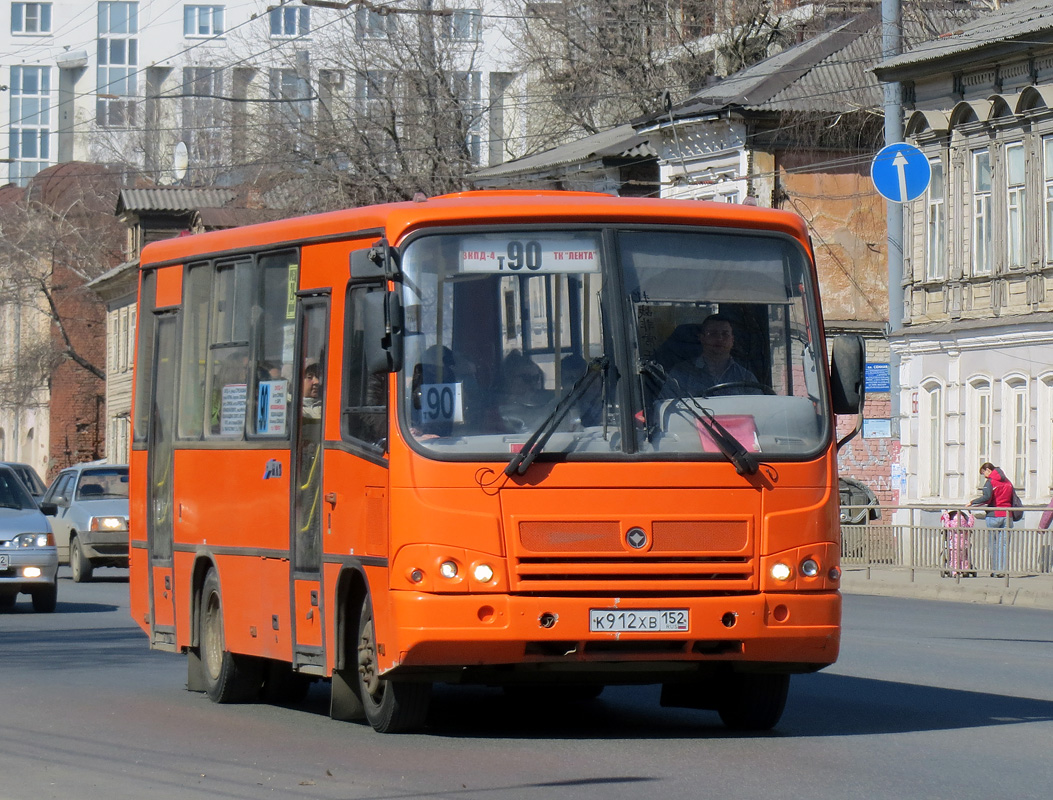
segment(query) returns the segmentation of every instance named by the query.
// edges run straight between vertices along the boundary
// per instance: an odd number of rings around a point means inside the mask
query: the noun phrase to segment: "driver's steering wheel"
[[[709,397],[719,391],[734,387],[738,387],[750,389],[758,389],[762,394],[775,395],[776,393],[772,387],[764,385],[755,381],[731,381],[717,384],[716,384],[701,392],[701,397]]]

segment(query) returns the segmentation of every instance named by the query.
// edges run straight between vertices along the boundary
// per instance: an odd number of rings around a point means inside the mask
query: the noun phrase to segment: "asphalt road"
[[[977,798],[1046,796],[1053,778],[1053,611],[859,596],[845,598],[845,632],[841,661],[823,673],[795,678],[784,720],[771,735],[731,735],[714,713],[659,708],[657,687],[608,688],[598,701],[571,707],[523,707],[490,690],[440,688],[425,733],[383,737],[364,726],[329,720],[327,685],[317,684],[304,704],[290,708],[263,705],[219,706],[184,690],[185,658],[151,651],[128,615],[127,586],[121,571],[101,569],[98,582],[80,586],[63,579],[56,614],[33,614],[27,598],[0,618],[0,799],[83,798],[421,798],[729,798]]]

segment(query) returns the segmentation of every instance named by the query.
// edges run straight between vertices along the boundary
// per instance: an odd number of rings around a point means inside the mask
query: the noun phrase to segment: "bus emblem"
[[[630,529],[626,534],[625,539],[626,543],[632,548],[637,550],[645,548],[648,543],[648,537],[645,531],[638,527]]]

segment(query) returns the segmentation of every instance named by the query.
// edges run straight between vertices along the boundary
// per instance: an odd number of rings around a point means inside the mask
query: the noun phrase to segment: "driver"
[[[729,388],[728,394],[750,394],[759,392],[757,379],[750,370],[738,363],[730,354],[734,345],[733,327],[730,319],[719,314],[712,314],[703,321],[700,331],[701,353],[696,359],[681,362],[670,369],[661,396],[662,400],[682,396],[702,396],[707,394],[712,387],[724,384],[739,384]],[[725,393],[719,389],[717,394]]]

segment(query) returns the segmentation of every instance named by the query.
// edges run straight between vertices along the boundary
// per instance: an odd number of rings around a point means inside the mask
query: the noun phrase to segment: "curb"
[[[841,589],[843,594],[882,596],[977,604],[1005,605],[1049,610],[1053,610],[1053,585],[1046,579],[1038,586],[1015,586],[1011,583],[1025,581],[1029,578],[1010,578],[1011,586],[968,585],[969,579],[958,582],[926,573],[918,574],[912,582],[909,571],[882,571],[872,570],[870,579],[865,576],[865,571],[847,571],[843,574]]]

